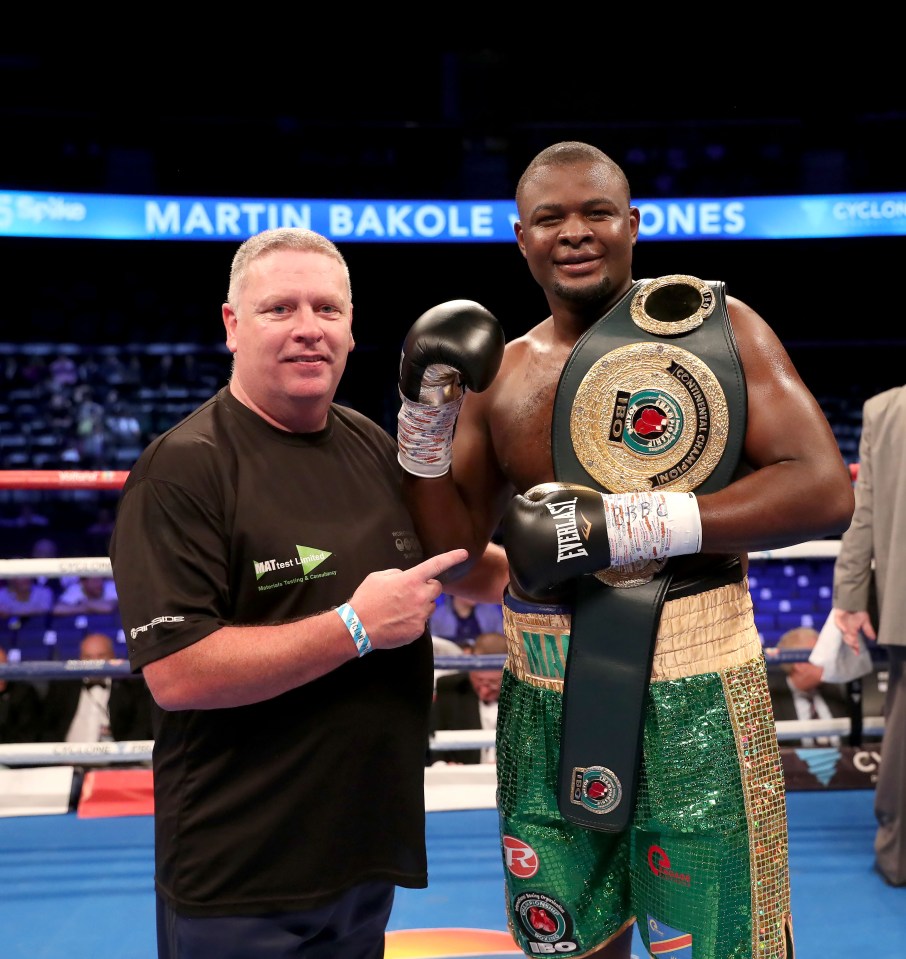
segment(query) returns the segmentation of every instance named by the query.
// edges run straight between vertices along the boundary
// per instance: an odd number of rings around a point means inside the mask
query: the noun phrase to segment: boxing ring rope
[[[96,490],[120,490],[128,477],[128,471],[104,470],[0,470],[0,489],[41,490],[83,489]]]
[[[94,743],[0,744],[0,766],[150,762],[154,741]],[[0,489],[57,490],[71,489],[120,490],[128,475],[128,471],[80,470],[0,470]],[[93,676],[137,679],[126,659],[109,660],[24,661],[0,663],[0,678],[27,681],[79,679]],[[113,576],[109,557],[71,557],[48,559],[0,559],[0,579],[18,576]],[[850,718],[780,721],[776,722],[778,741],[794,740],[806,736],[846,735],[851,729]],[[839,553],[839,541],[826,540],[749,553],[750,560],[833,559]],[[486,748],[494,745],[494,732],[489,730],[439,730],[431,739],[430,748],[435,751]],[[436,670],[465,671],[502,668],[506,658],[502,655],[436,656],[434,662]],[[772,650],[768,659],[770,664],[807,660],[808,650]],[[872,716],[862,720],[862,735],[881,737],[884,726],[884,717]]]

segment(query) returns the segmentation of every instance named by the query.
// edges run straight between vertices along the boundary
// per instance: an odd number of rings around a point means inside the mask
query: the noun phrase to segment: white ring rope
[[[75,576],[99,576],[112,577],[111,561],[106,557],[75,557],[73,558],[18,559],[0,559],[0,578],[45,576],[46,577]]]
[[[151,760],[153,741],[121,741],[94,743],[62,743],[0,744],[0,766],[54,765],[146,762]],[[850,720],[845,718],[777,721],[776,725],[778,741],[798,740],[804,736],[846,736],[850,730]],[[472,730],[438,730],[430,739],[430,750],[437,752],[456,750],[489,748],[496,744],[493,730],[476,729]],[[882,737],[884,729],[884,717],[866,717],[863,721],[863,736]]]
[[[35,765],[58,765],[108,763],[134,763],[150,761],[154,742],[150,740],[137,741],[94,742],[72,743],[68,742],[46,743],[0,744],[0,765],[14,766]]]
[[[131,670],[128,660],[114,659],[110,660],[89,660],[33,661],[0,663],[0,679],[16,679],[26,681],[36,681],[98,677],[134,679],[139,676]],[[465,659],[463,655],[435,656],[433,661],[435,669],[448,671],[465,672],[503,668],[507,657],[502,654],[470,654]],[[765,651],[768,668],[776,664],[808,661],[810,653],[808,649],[782,649],[772,648]],[[884,662],[883,654],[871,648],[872,658]]]
[[[71,558],[25,559],[0,559],[0,579],[19,576],[43,576],[56,577],[68,575],[91,575],[112,576],[112,567],[108,557],[75,557]],[[777,549],[753,552],[749,554],[750,560],[814,559],[835,558],[839,552],[840,542],[833,540],[819,540]]]

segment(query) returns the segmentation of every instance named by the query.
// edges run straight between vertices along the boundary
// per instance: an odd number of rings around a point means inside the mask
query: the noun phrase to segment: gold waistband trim
[[[722,670],[745,663],[761,655],[761,644],[754,621],[751,597],[747,578],[740,583],[734,583],[694,595],[666,602],[663,606],[653,660],[651,681],[662,681]],[[570,637],[571,615],[563,611],[536,613],[515,611],[503,604],[504,628],[508,646],[507,668],[519,679],[538,687],[562,692]],[[607,624],[601,623],[601,642],[607,642]]]

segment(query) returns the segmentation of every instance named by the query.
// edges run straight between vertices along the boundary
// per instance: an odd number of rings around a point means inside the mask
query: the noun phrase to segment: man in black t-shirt
[[[306,229],[267,230],[242,243],[233,260],[227,301],[222,308],[227,347],[235,356],[230,384],[144,450],[123,488],[110,552],[132,669],[141,670],[154,697],[154,769],[159,958],[338,956],[351,959],[380,958],[395,887],[426,887],[423,773],[432,687],[432,645],[426,622],[443,587],[437,578],[468,557],[458,548],[426,560],[400,492],[401,473],[392,437],[365,417],[332,401],[353,344],[351,284],[345,260],[331,241]]]

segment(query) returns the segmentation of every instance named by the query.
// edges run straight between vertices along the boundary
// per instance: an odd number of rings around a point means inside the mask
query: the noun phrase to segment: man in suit
[[[41,725],[41,699],[37,688],[29,682],[8,680],[0,677],[0,743],[30,743],[39,740]],[[8,660],[7,651],[0,645],[0,664],[6,664]]]
[[[432,705],[432,733],[438,730],[496,729],[497,712],[502,676],[502,666],[491,669],[472,670],[439,677],[434,701]],[[462,750],[435,750],[430,755],[430,762],[441,761],[458,764],[494,763],[496,758],[494,747],[484,749]],[[506,638],[501,632],[480,633],[464,659],[466,669],[469,655],[502,655],[507,653]]]
[[[150,693],[143,679],[103,677],[78,681],[67,679],[50,682],[44,702],[42,740],[50,742],[90,742],[147,740],[152,738]],[[80,644],[80,660],[111,660],[115,658],[113,639],[105,633],[88,633]]]
[[[768,670],[768,678],[775,721],[828,719],[847,717],[849,712],[845,686],[841,684],[823,682],[823,668],[804,659],[802,661],[786,662]],[[799,650],[808,651],[814,648],[819,636],[818,631],[810,627],[796,627],[783,634],[776,645],[778,650]],[[799,740],[783,740],[781,745],[820,746],[841,746],[840,735],[814,737],[806,735]]]
[[[876,869],[889,885],[906,886],[906,591],[902,586],[902,572],[906,554],[906,484],[902,483],[906,459],[906,386],[900,386],[870,397],[864,404],[859,450],[859,466],[855,488],[855,508],[851,525],[842,537],[834,571],[833,600],[836,624],[852,649],[858,649],[860,635],[885,647],[888,655],[888,673],[882,753],[875,793],[875,813],[878,824],[874,842]],[[873,589],[877,612],[873,617]]]

